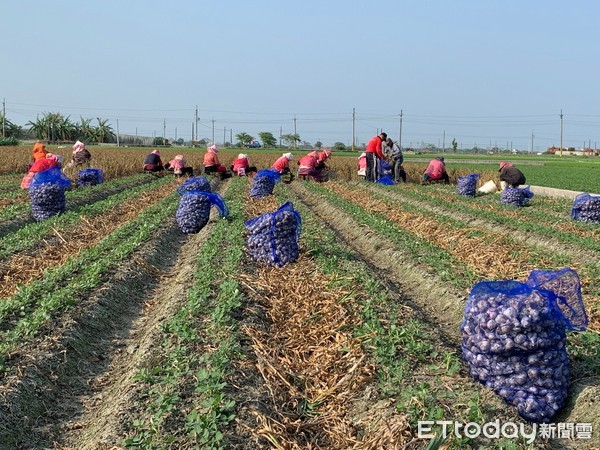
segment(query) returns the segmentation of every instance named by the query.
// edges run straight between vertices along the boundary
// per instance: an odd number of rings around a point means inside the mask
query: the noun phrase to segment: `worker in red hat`
[[[526,183],[526,179],[523,173],[518,169],[508,162],[500,162],[499,175],[500,182],[504,182],[514,188],[520,185],[524,185]]]

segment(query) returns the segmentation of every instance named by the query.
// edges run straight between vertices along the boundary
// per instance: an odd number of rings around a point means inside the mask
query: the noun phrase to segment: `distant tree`
[[[6,118],[0,113],[0,137],[2,137],[2,127],[4,127],[4,133],[6,138],[12,137],[15,138],[19,138],[22,131],[22,127],[14,124]]]
[[[44,113],[41,118],[37,117],[35,122],[28,121],[29,131],[33,134],[36,139],[51,141],[63,140],[64,141],[73,139],[77,128],[75,124],[70,121],[69,116],[65,117],[59,113]]]
[[[98,125],[96,129],[96,135],[98,143],[103,143],[115,136],[112,128],[107,119],[96,118]]]
[[[346,150],[346,146],[344,143],[340,142],[335,142],[332,148],[335,150],[341,151],[345,151]]]
[[[286,134],[281,136],[281,139],[289,145],[295,147],[298,142],[300,142],[300,138],[298,134]]]
[[[203,138],[198,141],[197,140],[198,145],[205,146],[207,146],[209,141],[207,140],[209,139]]]
[[[277,145],[277,141],[276,139],[271,132],[259,132],[258,135],[262,143],[263,147],[276,147]]]
[[[315,144],[315,148],[321,148],[322,146],[322,142],[320,141],[316,141]]]
[[[249,145],[254,139],[254,137],[250,135],[245,132],[242,132],[235,135],[235,136],[237,140],[237,144],[239,147],[243,147]]]
[[[162,137],[154,137],[152,145],[155,146],[160,146],[165,145],[165,139]]]
[[[177,145],[183,145],[184,143],[184,139],[182,138],[180,138],[175,141]]]
[[[452,146],[453,152],[455,153],[457,152],[457,148],[458,144],[455,138],[454,137],[451,144]]]

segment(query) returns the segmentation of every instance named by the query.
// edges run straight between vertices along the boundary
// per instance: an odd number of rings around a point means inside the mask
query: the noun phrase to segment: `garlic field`
[[[443,443],[449,449],[600,448],[600,226],[570,220],[570,200],[536,196],[525,209],[501,205],[496,194],[473,198],[456,195],[456,186],[407,184],[386,186],[338,178],[322,184],[299,181],[276,185],[273,195],[258,200],[249,196],[251,178],[210,179],[212,191],[221,195],[230,213],[224,220],[213,207],[209,222],[198,233],[182,234],[175,220],[181,180],[138,173],[140,164],[120,165],[111,172],[108,158],[103,169],[108,176],[103,184],[66,191],[66,213],[38,222],[31,218],[27,192],[18,188],[21,174],[0,175],[0,449],[423,449],[432,442],[418,433],[418,421],[500,422],[526,423],[509,404],[470,377],[461,356],[461,323],[467,295],[474,284],[483,280],[524,280],[533,269],[574,268],[581,278],[583,298],[590,321],[587,332],[567,334],[571,384],[566,402],[552,422],[593,424],[591,439],[544,439],[467,437],[452,435]],[[278,269],[258,263],[247,255],[245,221],[275,210],[289,200],[302,218],[299,259]]]

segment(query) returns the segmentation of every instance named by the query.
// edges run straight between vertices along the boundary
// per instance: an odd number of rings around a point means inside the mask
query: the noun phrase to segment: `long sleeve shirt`
[[[378,136],[374,136],[368,143],[365,150],[366,153],[374,153],[377,157],[381,159],[385,158],[385,156],[382,151],[382,141],[380,137]]]

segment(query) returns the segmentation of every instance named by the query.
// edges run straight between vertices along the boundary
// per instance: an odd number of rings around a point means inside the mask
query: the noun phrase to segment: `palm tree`
[[[97,139],[99,143],[104,143],[106,139],[114,137],[115,135],[112,128],[108,123],[108,119],[97,118],[98,124],[96,129],[96,133]]]
[[[81,122],[77,126],[77,138],[86,142],[96,142],[96,135],[95,128],[91,124],[92,119],[85,119],[80,116]]]

